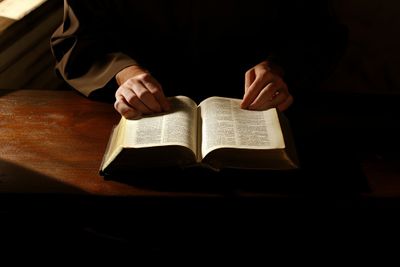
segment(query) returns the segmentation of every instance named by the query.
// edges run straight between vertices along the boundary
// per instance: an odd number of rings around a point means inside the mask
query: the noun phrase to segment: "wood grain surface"
[[[113,181],[106,181],[98,172],[113,125],[118,123],[120,116],[114,109],[112,104],[93,101],[73,91],[20,90],[4,93],[0,98],[0,192],[13,193],[69,193],[107,195],[136,195],[140,196],[153,195],[167,195],[171,193],[140,189],[134,186]]]

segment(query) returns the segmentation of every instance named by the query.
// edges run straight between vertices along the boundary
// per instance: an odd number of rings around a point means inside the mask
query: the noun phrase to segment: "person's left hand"
[[[272,70],[267,61],[264,61],[247,71],[245,75],[245,93],[240,108],[252,110],[266,110],[270,108],[276,107],[281,111],[285,110],[293,103],[293,98],[289,92],[286,84],[278,73]]]

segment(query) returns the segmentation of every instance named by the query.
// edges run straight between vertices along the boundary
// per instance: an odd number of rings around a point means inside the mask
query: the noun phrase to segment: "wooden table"
[[[0,99],[0,193],[45,193],[71,195],[154,197],[184,197],[188,196],[203,197],[223,197],[231,188],[218,192],[205,190],[201,192],[180,190],[170,191],[149,186],[142,187],[123,182],[105,180],[98,172],[112,126],[118,122],[120,117],[114,110],[112,103],[108,103],[90,100],[74,91],[20,90],[22,91],[4,91]],[[368,179],[368,184],[372,188],[367,192],[357,192],[362,196],[385,197],[399,197],[400,193],[397,159],[387,162],[374,158],[367,159],[360,163]],[[320,128],[332,122],[332,115],[322,114],[329,119],[322,120],[320,116],[311,120],[301,127]],[[248,196],[270,196],[275,194],[267,191],[249,192],[235,188],[236,192],[229,192],[230,197],[234,194]],[[340,116],[335,118],[333,124],[340,120]],[[293,192],[293,196],[302,195],[297,192]]]
[[[395,116],[371,112],[364,113],[363,105],[358,105],[358,112],[350,112],[344,108],[334,110],[336,99],[329,96],[319,98],[321,105],[304,105],[305,115],[301,120],[291,120],[293,130],[301,130],[295,139],[305,171],[283,177],[283,183],[269,182],[270,177],[249,178],[247,173],[226,173],[220,177],[216,175],[210,183],[191,182],[193,172],[177,180],[155,179],[144,174],[135,182],[103,180],[98,171],[112,127],[120,118],[110,103],[89,100],[75,91],[20,90],[16,91],[0,91],[0,225],[3,244],[16,242],[18,251],[25,248],[30,252],[40,238],[51,249],[55,243],[59,247],[71,249],[70,243],[85,251],[89,247],[105,251],[128,244],[130,251],[178,250],[205,249],[200,244],[205,241],[208,247],[219,251],[221,242],[227,250],[260,248],[255,239],[268,239],[268,245],[283,241],[282,236],[291,236],[314,231],[316,216],[319,225],[323,224],[321,213],[333,207],[355,208],[364,207],[400,207],[399,143],[392,142],[400,131]],[[221,237],[222,232],[224,237],[217,242],[208,242],[216,236]],[[345,158],[349,159],[347,167],[340,167]],[[355,151],[360,154],[356,157],[346,157]],[[350,97],[346,106],[351,106],[355,101]],[[236,227],[234,236],[227,226]],[[385,98],[386,105],[396,99]],[[346,214],[342,221],[347,222],[350,214]],[[238,235],[246,239],[238,243]],[[172,240],[181,244],[172,246]],[[100,257],[96,251],[93,257]],[[370,135],[374,136],[376,140],[371,140]],[[387,105],[393,108],[397,105]]]

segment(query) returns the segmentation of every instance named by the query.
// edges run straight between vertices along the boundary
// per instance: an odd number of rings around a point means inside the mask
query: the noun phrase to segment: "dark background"
[[[326,83],[325,88],[328,90],[344,92],[379,93],[400,93],[400,48],[400,19],[398,15],[400,12],[400,3],[395,0],[372,1],[352,0],[333,0],[333,6],[336,14],[340,22],[346,25],[349,31],[349,37],[347,50],[345,55],[338,66],[336,71]]]
[[[341,59],[335,71],[325,83],[322,90],[327,91],[350,93],[396,94],[400,93],[400,36],[399,32],[400,24],[400,3],[395,0],[372,1],[352,0],[332,0],[332,9],[341,23],[347,26],[349,35],[346,53]],[[28,15],[20,21],[14,22],[0,16],[0,89],[52,89],[69,88],[55,76],[53,71],[54,61],[49,50],[49,39],[51,34],[60,23],[62,18],[62,0],[52,0],[45,3],[42,7]]]

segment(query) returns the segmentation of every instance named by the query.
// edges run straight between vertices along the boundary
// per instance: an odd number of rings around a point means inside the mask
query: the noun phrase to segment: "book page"
[[[201,152],[203,157],[212,150],[224,147],[229,147],[247,149],[265,149],[284,148],[285,146],[277,112],[276,109],[270,109],[266,111],[253,111],[241,109],[240,106],[241,100],[237,99],[217,97],[212,97],[205,100],[199,105],[201,109],[202,127],[202,145]]]
[[[197,131],[197,106],[195,102],[187,97],[179,96],[169,98],[171,105],[171,111],[165,114],[161,114],[152,116],[147,116],[137,120],[126,120],[124,142],[124,147],[132,147],[136,148],[157,146],[176,145],[184,146],[190,148],[196,155]]]

